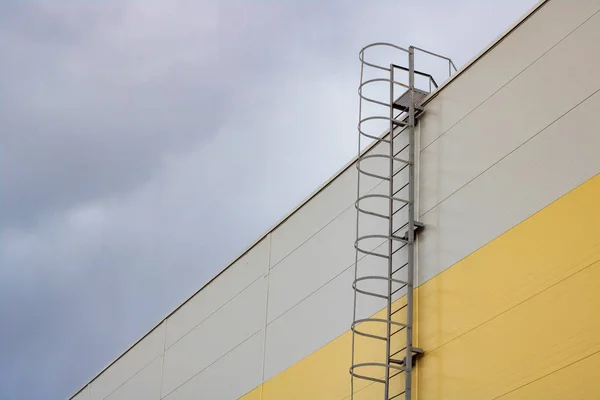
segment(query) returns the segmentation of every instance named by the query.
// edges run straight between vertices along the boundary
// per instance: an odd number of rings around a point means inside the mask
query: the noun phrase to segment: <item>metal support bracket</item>
[[[422,348],[412,347],[412,365],[414,366],[419,356],[423,355],[424,354],[424,350]],[[404,358],[402,359],[389,359],[390,363],[398,364],[398,365],[402,366],[406,365],[405,364],[406,359]]]
[[[415,235],[416,235],[425,228],[425,226],[422,222],[416,221],[414,221],[414,231]],[[403,240],[408,240],[408,231],[406,231],[403,236],[399,237]]]

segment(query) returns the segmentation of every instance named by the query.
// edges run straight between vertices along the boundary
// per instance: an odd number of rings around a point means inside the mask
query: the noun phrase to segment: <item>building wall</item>
[[[469,399],[590,398],[591,393],[600,395],[600,387],[592,372],[600,367],[600,291],[600,212],[596,204],[600,204],[600,120],[596,115],[600,107],[600,0],[550,0],[429,100],[419,124],[419,216],[426,226],[418,241],[418,279],[415,342],[426,351],[418,363],[415,379],[417,399]],[[350,394],[351,333],[347,332],[352,319],[356,221],[357,170],[349,167],[84,388],[73,400],[125,399],[233,399],[256,400],[295,399],[346,399]],[[376,398],[381,385],[356,382],[357,400]],[[357,359],[373,358],[381,354],[375,344],[358,342]],[[365,302],[358,305],[360,314],[371,315],[381,309],[381,303]],[[383,190],[375,181],[361,180],[363,192]],[[378,229],[361,220],[361,229]]]

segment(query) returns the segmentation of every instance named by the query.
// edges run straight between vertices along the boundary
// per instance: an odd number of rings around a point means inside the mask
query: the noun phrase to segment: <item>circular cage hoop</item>
[[[409,241],[405,239],[399,237],[386,235],[372,234],[374,235],[365,235],[360,237],[355,241],[354,246],[356,250],[364,254],[375,256],[388,259],[390,256],[386,255],[368,250],[365,249],[359,246],[359,243],[365,240],[370,239],[384,239],[391,240],[406,244],[409,244]]]
[[[387,319],[377,318],[366,318],[362,319],[358,319],[353,322],[351,326],[351,329],[355,334],[366,337],[380,340],[387,341],[387,337],[377,335],[361,331],[357,329],[358,326],[365,323],[377,323],[396,326],[400,327],[402,329],[407,328],[407,324],[405,324]]]
[[[362,289],[358,288],[358,282],[367,281],[385,281],[399,284],[401,285],[400,289],[404,287],[409,286],[408,282],[396,279],[383,276],[364,276],[358,278],[354,280],[352,286],[355,291],[362,294],[366,295],[380,298],[388,300],[388,295],[383,295],[379,293],[372,292]]]
[[[409,50],[393,44],[385,42],[375,42],[377,43],[372,43],[362,48],[359,53],[359,59],[363,65],[378,69],[385,71],[390,71],[391,68],[376,64],[366,61],[365,56],[367,50],[377,47],[385,47],[397,50],[402,52],[407,55],[409,52]]]
[[[408,204],[410,202],[404,199],[382,194],[368,194],[362,196],[357,199],[355,203],[355,207],[360,213],[375,216],[384,219],[390,219],[389,216],[366,209],[359,204],[364,200],[380,198],[388,201],[391,200],[398,203],[404,204]],[[359,169],[363,174],[363,171]]]
[[[350,372],[351,376],[360,379],[367,380],[380,383],[385,383],[385,379],[378,378],[371,376],[356,373],[355,370],[370,367],[377,367],[387,369],[388,371],[391,369],[399,371],[405,371],[405,368],[398,366],[390,364],[375,362],[367,362],[354,364],[350,367]]]

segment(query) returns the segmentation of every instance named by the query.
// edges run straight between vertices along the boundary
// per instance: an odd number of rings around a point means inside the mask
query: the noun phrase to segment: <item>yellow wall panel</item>
[[[377,383],[373,383],[359,390],[355,390],[354,400],[363,400],[382,399],[384,393],[383,389],[383,385]],[[349,395],[343,399],[348,400],[352,397]]]
[[[245,400],[275,400],[282,399],[291,400],[302,399],[321,400],[342,399],[350,395],[350,379],[349,370],[351,363],[352,336],[351,332],[347,332],[275,377],[241,398]],[[357,335],[354,339],[357,341],[356,362],[383,362],[385,355],[385,342],[365,338]],[[368,398],[372,393],[381,391],[381,385],[376,384],[368,387],[370,382],[356,379],[355,384],[355,392],[367,388],[361,396]],[[375,324],[371,326],[360,326],[363,331],[374,334],[385,335],[385,324]],[[374,369],[362,369],[359,373],[382,378],[384,370]],[[403,387],[404,383],[401,375],[392,382],[393,390],[400,391]],[[377,318],[384,318],[384,309],[373,316]],[[394,306],[398,307],[403,304],[404,298],[395,301]],[[399,348],[401,341],[393,342],[392,348]],[[401,318],[401,313],[395,314]]]
[[[600,279],[600,265],[599,261],[473,330],[428,354],[420,360],[420,400],[437,399],[494,399],[504,394],[600,350],[600,291],[598,291]]]
[[[600,258],[600,176],[596,176],[564,197],[558,200],[437,276],[419,287],[417,301],[421,311],[418,315],[418,346],[430,351],[438,347],[580,270]]]
[[[349,391],[349,369],[351,354],[351,333],[346,333],[272,379],[263,384],[263,400],[287,399],[291,400],[308,399],[322,400],[329,399],[342,399]]]
[[[366,386],[359,389],[354,389],[354,400],[378,400],[383,399],[384,391],[384,385],[377,383],[371,383]],[[389,397],[397,396],[398,400],[402,400],[404,398],[400,396],[404,391],[404,374],[394,376],[390,381],[390,392]],[[415,385],[415,376],[413,373],[413,398],[417,399],[417,389]],[[352,399],[348,391],[348,395],[342,400],[347,400]]]
[[[567,367],[561,369],[498,398],[500,400],[529,400],[533,399],[556,400],[587,400],[600,398],[600,382],[598,370],[600,372],[600,353],[596,353]]]
[[[596,382],[585,368],[598,369],[598,356],[590,356],[600,350],[600,285],[600,179],[598,175],[426,283],[416,290],[416,344],[425,349],[425,355],[419,360],[413,383],[418,399],[481,399],[582,398],[598,392]],[[350,396],[349,368],[351,355],[351,333],[347,332],[245,396],[243,400],[346,399]],[[360,338],[361,342],[356,357],[358,361],[379,361],[384,356],[382,342]],[[382,385],[356,380],[355,400],[368,400],[381,397]],[[398,378],[394,389],[402,390],[403,380]],[[561,377],[560,391],[551,376]],[[383,326],[372,326],[380,334]],[[400,306],[405,299],[399,299],[394,306]]]
[[[351,332],[347,332],[336,339],[272,379],[263,384],[263,400],[271,400],[284,399],[289,400],[302,399],[327,400],[344,398],[350,394],[350,379],[349,370],[351,363],[352,336]],[[365,338],[357,335],[355,339],[357,343],[357,350],[355,356],[356,362],[382,362],[385,357],[385,342]],[[374,324],[370,326],[361,326],[362,330],[369,333],[384,335],[386,325],[380,324]],[[374,368],[361,370],[361,374],[379,377],[383,376],[383,371]],[[369,382],[362,380],[355,380],[355,390],[363,389]],[[384,311],[380,311],[374,316],[382,319]],[[396,304],[401,304],[401,298]]]
[[[245,400],[261,400],[262,396],[262,392],[263,388],[262,386],[259,386],[242,397]]]

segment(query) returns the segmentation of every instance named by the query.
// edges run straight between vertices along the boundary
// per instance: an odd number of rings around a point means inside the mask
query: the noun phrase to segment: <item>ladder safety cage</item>
[[[357,211],[355,273],[352,285],[354,292],[354,306],[352,332],[351,398],[354,399],[357,379],[380,384],[378,398],[389,400],[402,397],[406,400],[410,400],[412,391],[412,371],[416,355],[423,353],[422,349],[413,346],[414,280],[416,234],[424,225],[415,220],[415,128],[417,119],[424,111],[421,102],[438,84],[432,75],[415,69],[415,52],[420,52],[448,63],[448,78],[456,68],[451,59],[413,46],[406,49],[393,44],[380,42],[368,45],[360,51],[361,77],[359,88],[358,158],[356,162],[358,173],[357,199],[354,205]],[[365,308],[360,305],[361,299],[367,300],[371,311],[377,302],[383,302],[382,315],[366,316],[359,315]],[[381,49],[393,52],[392,60],[397,62],[382,63],[370,58],[371,51]],[[362,151],[364,139],[375,144],[367,151]],[[364,346],[370,350],[361,355],[360,349],[366,339],[370,343]],[[419,86],[415,81],[420,78]]]

